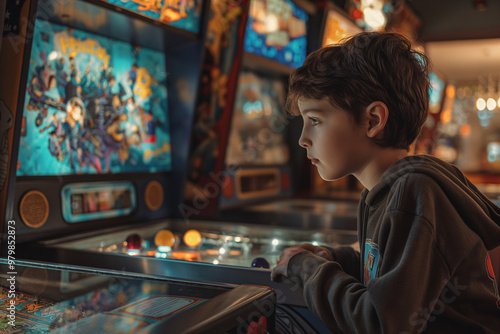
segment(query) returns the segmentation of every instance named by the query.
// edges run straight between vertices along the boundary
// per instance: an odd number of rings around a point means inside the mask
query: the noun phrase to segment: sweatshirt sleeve
[[[340,264],[345,272],[350,275],[356,277],[360,277],[360,253],[349,246],[328,247],[322,246],[329,250],[332,255],[333,259]]]
[[[386,246],[380,250],[382,255],[378,270],[378,274],[365,285],[344,271],[338,262],[324,260],[308,252],[299,253],[290,259],[287,271],[288,277],[303,286],[305,300],[308,306],[333,332],[358,333],[419,333],[424,329],[431,316],[432,311],[450,277],[448,270],[435,244],[435,234],[430,223],[420,217],[401,212],[394,212],[387,216],[382,238],[387,238],[378,242]],[[382,257],[384,253],[392,256]]]

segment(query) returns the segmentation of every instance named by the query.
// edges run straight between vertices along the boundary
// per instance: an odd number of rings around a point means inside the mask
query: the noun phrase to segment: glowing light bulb
[[[154,241],[157,247],[164,246],[173,247],[173,246],[175,242],[175,237],[173,233],[169,230],[160,230],[155,236]]]
[[[136,249],[128,249],[126,252],[127,254],[131,256],[135,256],[140,254],[140,250]]]
[[[478,98],[476,104],[477,109],[480,110],[484,110],[486,107],[486,101],[482,98]]]
[[[495,109],[496,105],[496,101],[492,98],[488,98],[487,103],[487,109],[491,111]]]
[[[164,252],[160,252],[160,251],[156,253],[155,254],[155,258],[167,258],[167,254]]]
[[[196,247],[200,244],[202,239],[199,231],[192,229],[194,230],[188,230],[184,235],[184,239],[183,237],[185,244],[189,247]]]
[[[159,251],[157,252],[166,253],[171,252],[171,250],[172,250],[170,246],[158,246],[157,250]]]
[[[371,7],[367,7],[363,9],[363,16],[365,21],[369,27],[376,30],[382,28],[386,23],[386,19],[382,11],[376,9]]]

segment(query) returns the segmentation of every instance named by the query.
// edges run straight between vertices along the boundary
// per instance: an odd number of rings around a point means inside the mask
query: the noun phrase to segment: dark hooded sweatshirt
[[[411,156],[400,160],[391,166],[383,175],[380,182],[370,191],[363,190],[359,208],[358,231],[361,254],[348,247],[331,248],[335,261],[328,261],[309,252],[298,253],[290,259],[287,269],[287,276],[304,287],[304,297],[309,308],[335,333],[475,333],[500,333],[500,299],[487,251],[500,246],[500,209],[489,201],[457,168],[430,156]]]

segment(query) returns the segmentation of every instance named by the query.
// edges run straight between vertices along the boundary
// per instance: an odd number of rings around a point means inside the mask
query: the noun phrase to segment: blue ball
[[[252,267],[261,268],[270,268],[270,263],[265,258],[261,257],[258,257],[253,260],[251,265]]]

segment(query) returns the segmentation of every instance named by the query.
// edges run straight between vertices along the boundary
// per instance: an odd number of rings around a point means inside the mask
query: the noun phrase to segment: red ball
[[[143,241],[142,237],[138,234],[130,234],[126,239],[124,243],[125,247],[130,250],[140,250],[142,247],[142,241]]]

